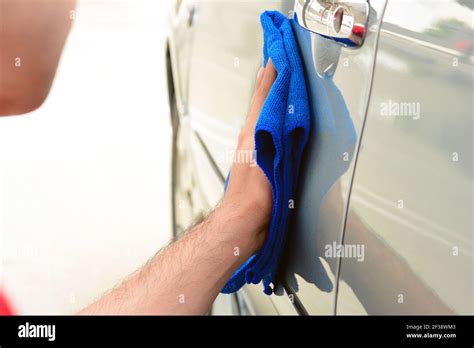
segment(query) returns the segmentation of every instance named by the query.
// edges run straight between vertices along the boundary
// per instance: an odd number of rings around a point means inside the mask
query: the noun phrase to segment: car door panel
[[[337,314],[473,314],[473,275],[472,204],[473,190],[472,161],[473,93],[473,6],[462,2],[436,2],[437,6],[433,8],[433,1],[393,1],[387,6],[377,55],[371,99],[352,189],[344,239],[344,245],[365,245],[365,256],[362,262],[352,258],[344,258],[342,262],[337,310]]]
[[[298,184],[299,190],[294,203],[295,207],[294,218],[289,228],[285,257],[283,262],[284,274],[283,279],[302,304],[309,314],[334,315],[335,306],[338,263],[337,249],[341,242],[350,186],[352,178],[357,145],[363,126],[371,87],[372,75],[378,36],[385,1],[371,1],[367,33],[364,44],[358,49],[343,48],[333,41],[312,33],[301,27],[295,29],[304,63],[313,119],[311,137],[307,147]]]

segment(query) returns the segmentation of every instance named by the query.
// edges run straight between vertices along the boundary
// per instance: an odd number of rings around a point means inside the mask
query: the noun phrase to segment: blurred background
[[[15,117],[0,117],[0,285],[8,295],[15,311],[21,314],[51,314],[74,313],[98,297],[137,268],[169,241],[171,234],[170,188],[171,134],[166,88],[164,53],[166,19],[169,2],[148,0],[79,0],[74,15],[74,20],[49,97],[41,108],[26,115]]]

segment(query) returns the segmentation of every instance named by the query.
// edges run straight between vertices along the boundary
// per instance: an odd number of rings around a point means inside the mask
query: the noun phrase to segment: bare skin
[[[0,0],[0,116],[7,116],[18,115],[30,112],[41,106],[45,100],[52,84],[62,51],[74,17],[75,0],[60,0],[56,1],[46,0]]]
[[[78,314],[158,314],[191,315],[207,313],[218,294],[232,274],[245,260],[260,249],[265,241],[272,205],[272,198],[270,185],[260,168],[249,163],[234,162],[226,192],[220,205],[202,222],[193,228],[180,239],[154,257],[137,273],[93,304],[83,310]],[[256,88],[247,121],[239,137],[237,151],[247,151],[252,154],[254,147],[254,129],[265,99],[276,77],[276,71],[270,61],[265,69],[261,68],[257,77]]]

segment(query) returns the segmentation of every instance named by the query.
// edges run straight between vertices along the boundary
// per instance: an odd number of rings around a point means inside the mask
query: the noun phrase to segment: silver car
[[[167,66],[173,129],[173,217],[175,233],[179,234],[195,220],[207,214],[220,200],[240,128],[246,118],[257,70],[262,63],[262,33],[258,16],[265,10],[278,10],[291,18],[303,61],[313,118],[311,138],[306,149],[298,182],[298,191],[278,275],[276,293],[271,296],[264,295],[261,285],[246,285],[236,295],[219,295],[212,312],[219,314],[307,314],[330,315],[363,314],[473,314],[473,125],[474,3],[470,0],[352,0],[205,1],[183,0],[176,3],[171,14],[167,51]]]

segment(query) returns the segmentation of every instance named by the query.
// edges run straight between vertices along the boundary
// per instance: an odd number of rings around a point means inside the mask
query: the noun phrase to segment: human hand
[[[227,187],[221,207],[231,214],[243,217],[242,226],[242,234],[250,234],[244,237],[255,238],[255,252],[259,250],[265,241],[273,203],[270,183],[261,169],[256,163],[255,144],[254,139],[255,127],[264,103],[277,76],[277,73],[270,59],[266,67],[259,70],[254,93],[246,122],[240,133]]]

